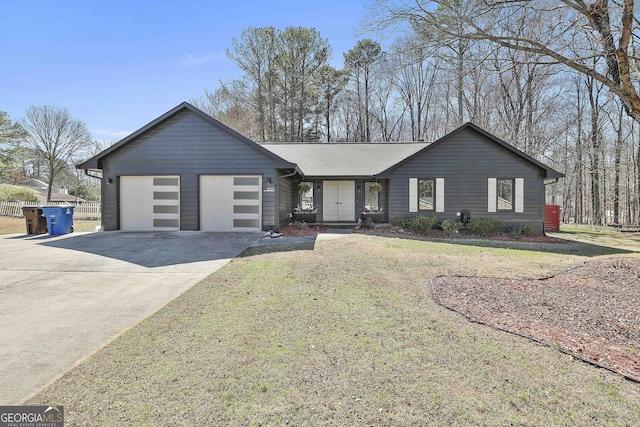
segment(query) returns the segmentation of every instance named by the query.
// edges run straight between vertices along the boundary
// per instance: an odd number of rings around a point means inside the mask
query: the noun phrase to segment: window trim
[[[489,213],[506,213],[510,212],[517,213],[524,213],[524,196],[525,188],[524,183],[525,179],[521,177],[499,178],[490,177],[488,180],[488,188],[487,192],[488,198],[488,207],[487,209]],[[498,209],[498,199],[499,195],[498,188],[500,180],[512,180],[512,201],[511,199],[512,207],[509,209]]]

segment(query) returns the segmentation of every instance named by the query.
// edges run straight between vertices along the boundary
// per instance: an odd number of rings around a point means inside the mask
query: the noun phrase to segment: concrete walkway
[[[60,236],[38,236],[16,235],[0,236],[0,405],[17,405],[124,331],[150,315],[235,257],[260,238],[260,233],[167,232],[161,233],[102,232],[98,233],[76,233]]]

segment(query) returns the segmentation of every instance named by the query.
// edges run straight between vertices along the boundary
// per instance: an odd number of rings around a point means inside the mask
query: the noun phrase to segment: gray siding
[[[294,183],[292,178],[291,177],[277,180],[277,187],[278,197],[280,201],[279,206],[279,227],[284,227],[290,222],[290,215],[294,208],[293,201],[293,194],[298,194],[294,189]],[[279,176],[286,175],[284,172]]]
[[[390,220],[397,218],[422,214],[441,218],[457,219],[456,212],[465,209],[469,210],[472,218],[494,218],[502,222],[505,229],[516,225],[531,224],[539,234],[543,234],[545,193],[542,169],[470,129],[466,129],[454,135],[395,169],[390,175]],[[488,178],[524,178],[524,212],[488,212]],[[445,210],[442,214],[431,211],[409,213],[409,178],[444,178],[444,198]]]
[[[276,183],[276,172],[274,160],[258,150],[228,134],[190,111],[184,110],[136,138],[103,159],[103,224],[106,230],[118,230],[118,177],[128,175],[179,175],[181,180],[181,230],[199,230],[199,212],[198,189],[199,175],[262,175],[264,184],[269,177]],[[277,226],[276,192],[264,192],[263,197],[263,228]],[[109,177],[113,180],[113,184],[106,184]]]

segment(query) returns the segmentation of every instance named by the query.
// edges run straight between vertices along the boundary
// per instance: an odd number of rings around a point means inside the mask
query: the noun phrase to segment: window
[[[513,179],[497,179],[497,210],[513,210],[514,195],[513,188],[514,190]]]
[[[418,196],[419,200],[418,209],[421,210],[434,210],[435,191],[434,180],[432,179],[418,179]]]
[[[380,212],[379,199],[379,193],[382,187],[379,182],[365,182],[365,212]]]
[[[301,210],[314,210],[313,182],[302,182],[298,185],[298,189],[300,205],[299,206]]]

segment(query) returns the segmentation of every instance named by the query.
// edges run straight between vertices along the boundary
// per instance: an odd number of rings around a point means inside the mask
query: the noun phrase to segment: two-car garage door
[[[261,231],[262,207],[261,176],[226,176],[204,175],[199,177],[199,215],[200,231]],[[120,181],[120,229],[141,231],[152,230],[181,230],[180,218],[181,194],[179,176],[121,176]]]

